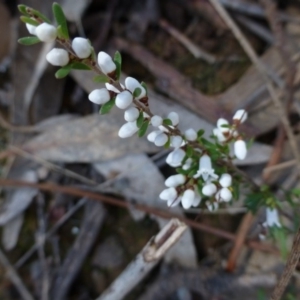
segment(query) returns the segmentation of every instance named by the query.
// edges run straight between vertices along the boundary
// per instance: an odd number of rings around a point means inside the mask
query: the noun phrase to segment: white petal
[[[102,51],[98,53],[98,64],[100,68],[104,74],[109,74],[116,70],[116,66],[111,57],[111,56],[106,53]]]
[[[165,180],[165,185],[168,187],[176,187],[184,183],[186,179],[186,177],[184,175],[180,174],[175,174],[177,175],[173,175],[169,177]]]
[[[199,168],[200,170],[204,169],[208,170],[212,169],[212,166],[211,159],[207,154],[203,154],[205,155],[202,155],[199,161]]]
[[[169,207],[174,207],[178,205],[179,205],[179,204],[181,201],[181,197],[177,197],[175,200],[171,199],[167,201],[168,208]]]
[[[212,202],[214,203],[208,202],[206,202],[206,205],[209,211],[213,211],[218,209],[219,205],[218,202]]]
[[[75,53],[79,58],[83,59],[89,57],[91,54],[92,49],[90,44],[88,40],[84,38],[80,37],[77,37],[73,39],[72,43],[72,47]]]
[[[188,158],[182,167],[184,171],[185,170],[191,169],[190,168],[192,164],[192,159],[190,158]]]
[[[266,211],[266,220],[267,226],[271,227],[274,226],[281,227],[281,225],[278,214],[278,210],[276,208],[270,209],[272,208],[267,208]]]
[[[156,130],[151,132],[150,132],[147,137],[147,138],[149,142],[153,142],[154,143],[156,136],[162,132],[160,130]]]
[[[126,138],[130,137],[135,134],[138,130],[139,128],[137,126],[135,120],[134,122],[130,122],[123,124],[118,133],[118,134],[120,138]]]
[[[179,148],[180,149],[175,149],[174,151],[170,152],[168,156],[167,157],[166,161],[170,166],[175,167],[179,167],[181,165],[182,161],[184,158],[186,154],[185,151]]]
[[[229,174],[225,173],[223,174],[222,174],[219,180],[220,185],[225,188],[229,188],[227,187],[231,186],[232,182],[232,176]]]
[[[26,26],[29,33],[33,35],[36,35],[36,27],[38,27],[27,23],[26,22]]]
[[[217,137],[217,140],[221,143],[223,143],[227,139],[219,128],[214,128],[213,133],[213,135]]]
[[[46,56],[46,60],[51,64],[55,66],[64,66],[68,64],[69,62],[69,55],[67,51],[63,49],[55,48],[53,48]]]
[[[98,89],[94,90],[90,93],[88,97],[90,101],[96,104],[100,104],[99,105],[107,103],[110,99],[110,95],[107,89],[105,88],[101,88],[103,89]]]
[[[169,188],[168,188],[162,191],[159,196],[160,198],[160,199],[168,201],[168,200],[173,201],[177,198],[177,192],[175,188],[173,187]]]
[[[226,119],[222,118],[220,118],[219,120],[218,118],[217,125],[218,129],[223,133],[228,132],[229,130],[229,128],[227,127],[223,127],[223,125],[229,125],[229,123]]]
[[[227,188],[223,188],[220,190],[220,194],[219,195],[222,201],[227,202],[231,201],[232,199],[232,195],[231,191]]]
[[[237,140],[236,142],[235,140],[234,147],[234,152],[237,158],[241,160],[245,159],[246,155],[247,155],[247,151],[246,144],[243,140]]]
[[[184,192],[182,196],[181,202],[184,209],[189,209],[192,205],[194,201],[195,197],[195,193],[194,190],[189,189],[185,191]]]
[[[196,195],[192,204],[193,208],[194,207],[200,206],[198,205],[200,204],[202,199],[201,198],[199,195]]]
[[[216,193],[217,189],[216,185],[212,183],[207,183],[209,184],[204,185],[202,189],[203,196],[204,195],[209,197]]]
[[[178,148],[182,146],[182,144],[183,140],[181,136],[171,136],[171,146],[175,148]]]
[[[154,144],[159,147],[163,146],[167,143],[168,139],[168,137],[165,133],[161,133],[157,135],[154,141]]]
[[[158,116],[159,115],[155,115],[151,118],[151,122],[152,126],[157,127],[161,125],[162,125],[163,120],[162,117]]]
[[[125,80],[125,85],[126,89],[128,89],[131,93],[135,93],[134,92],[136,88],[140,88],[141,90],[141,94],[135,99],[139,99],[138,100],[146,96],[146,91],[142,85],[136,79],[132,77],[127,77]]]
[[[197,138],[197,132],[192,128],[189,129],[185,131],[185,136],[188,141],[195,141]]]
[[[36,34],[39,39],[44,42],[51,42],[55,40],[57,36],[57,30],[54,26],[47,23],[42,23],[36,27]]]
[[[247,112],[243,109],[239,109],[241,110],[237,110],[233,117],[233,120],[239,121],[240,123],[244,123],[246,120],[248,116]]]
[[[107,89],[107,90],[111,91],[115,93],[119,93],[122,92],[113,85],[109,83],[105,83],[105,85]]]
[[[167,118],[171,120],[173,126],[174,126],[178,125],[179,121],[179,117],[177,113],[175,112],[170,112],[167,117]]]
[[[127,109],[124,114],[124,119],[129,122],[131,122],[136,121],[139,115],[139,110],[135,107],[131,107]]]
[[[129,107],[133,100],[133,96],[132,95],[129,91],[125,90],[117,95],[116,98],[115,103],[117,107],[121,109],[125,109]]]

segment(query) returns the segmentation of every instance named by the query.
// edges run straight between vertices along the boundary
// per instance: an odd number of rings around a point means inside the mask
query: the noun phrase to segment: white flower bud
[[[131,77],[127,77],[125,80],[125,85],[126,89],[128,89],[131,93],[135,93],[134,92],[136,88],[140,88],[141,89],[141,93],[140,94],[136,99],[141,99],[146,96],[146,91],[145,89],[135,78]]]
[[[217,200],[227,202],[231,201],[232,197],[232,192],[227,188],[222,188],[217,194],[216,196]]]
[[[118,133],[119,137],[122,138],[126,138],[130,137],[135,134],[138,130],[139,128],[137,126],[135,121],[133,122],[129,122],[122,125]]]
[[[188,158],[182,167],[184,171],[185,170],[191,169],[190,168],[192,164],[192,159],[190,158]]]
[[[38,27],[31,24],[26,23],[26,26],[29,33],[33,35],[36,35],[36,27]]]
[[[218,142],[222,143],[226,141],[226,138],[222,132],[219,128],[214,128],[213,133],[213,135],[217,137]]]
[[[127,109],[124,114],[124,119],[129,122],[131,122],[136,121],[139,115],[139,110],[135,107],[131,107]]]
[[[248,116],[247,112],[243,109],[239,109],[241,110],[237,110],[233,117],[233,120],[238,122],[240,123],[244,123],[246,120]]]
[[[247,152],[246,143],[242,140],[237,140],[236,142],[235,140],[234,147],[234,152],[237,158],[241,160],[244,160],[247,154]]]
[[[192,128],[189,129],[185,131],[185,136],[188,141],[195,141],[197,138],[197,132]]]
[[[225,119],[224,118],[220,118],[219,120],[218,118],[217,124],[217,128],[223,133],[225,133],[229,131],[230,130],[229,127],[225,127],[228,126],[229,126],[229,122]],[[222,126],[227,125],[224,127]]]
[[[116,66],[112,59],[110,55],[109,55],[105,52],[102,51],[98,53],[98,64],[101,70],[104,74],[109,74],[115,71],[116,70]]]
[[[161,199],[167,201],[174,201],[177,197],[178,195],[176,189],[173,187],[169,187],[171,188],[168,188],[162,191],[159,196],[160,198]]]
[[[72,47],[75,53],[78,57],[82,59],[87,58],[91,55],[92,49],[90,44],[88,40],[84,38],[80,37],[76,37],[72,42]]]
[[[155,116],[151,117],[151,122],[152,126],[157,127],[161,125],[162,125],[163,121],[162,117],[161,117],[157,115],[153,115]]]
[[[170,152],[166,159],[167,164],[168,164],[173,167],[179,167],[181,165],[182,161],[184,158],[186,154],[185,151],[179,148],[180,149],[175,149],[174,151]]]
[[[216,193],[217,189],[216,185],[212,183],[207,183],[209,184],[205,184],[202,189],[202,192],[204,195],[209,197]]]
[[[182,144],[183,140],[181,136],[171,136],[171,146],[175,148],[178,148],[182,146]]]
[[[107,89],[107,90],[111,91],[115,93],[119,93],[122,91],[119,90],[113,85],[109,83],[105,83],[105,85]]]
[[[147,137],[147,138],[149,142],[153,142],[154,144],[155,139],[161,132],[160,130],[157,130],[150,132]]]
[[[89,95],[88,97],[90,101],[96,104],[102,105],[103,104],[107,103],[110,99],[110,95],[107,89],[105,88],[100,88],[102,89],[97,89],[92,91]]]
[[[208,202],[206,202],[206,205],[209,211],[213,211],[217,210],[219,206],[218,202],[212,202],[214,203]]]
[[[164,146],[167,142],[168,141],[168,137],[165,133],[161,133],[157,135],[154,141],[154,144],[158,147]]]
[[[170,112],[167,117],[167,118],[171,120],[173,126],[174,126],[178,125],[179,121],[179,117],[177,113],[175,112]]]
[[[223,174],[222,174],[219,180],[220,185],[224,188],[229,188],[227,187],[231,186],[232,182],[232,176],[229,174],[225,173]]]
[[[133,96],[132,95],[129,91],[125,90],[117,95],[116,98],[115,103],[117,107],[121,109],[125,109],[129,107],[133,100]]]
[[[168,187],[176,187],[183,184],[184,183],[185,183],[186,178],[187,177],[181,174],[175,174],[177,175],[173,175],[169,177],[165,180],[165,185]]]
[[[195,197],[195,193],[194,190],[189,189],[185,191],[184,192],[182,196],[181,202],[184,209],[189,209],[192,205],[194,201]]]
[[[53,48],[46,56],[46,60],[51,64],[55,66],[62,66],[60,67],[67,65],[69,62],[69,55],[67,51],[63,49],[55,48]]]
[[[57,36],[57,30],[54,26],[47,23],[42,23],[36,27],[36,34],[39,39],[44,42],[51,42],[55,40]]]

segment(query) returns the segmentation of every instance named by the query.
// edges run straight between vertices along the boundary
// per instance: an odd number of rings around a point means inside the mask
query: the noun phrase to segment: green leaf
[[[144,121],[144,117],[143,112],[140,112],[139,116],[136,122],[138,128],[142,128],[140,127],[142,126]]]
[[[187,145],[186,148],[186,156],[188,157],[192,157],[193,153],[194,153],[193,147],[192,147],[189,145]]]
[[[36,26],[40,25],[40,23],[33,19],[29,17],[25,16],[21,16],[20,19],[22,22],[30,24],[34,26]]]
[[[140,137],[144,136],[147,130],[149,125],[149,121],[145,121],[140,128],[138,132],[138,136]]]
[[[172,121],[169,119],[164,119],[163,121],[163,125],[170,126],[172,126]]]
[[[109,113],[114,106],[115,104],[115,97],[113,98],[109,101],[101,106],[100,112],[98,112],[102,115]]]
[[[142,92],[141,88],[136,88],[133,93],[134,98],[138,98],[136,97],[140,96],[141,92]]]
[[[105,83],[109,82],[109,78],[105,75],[98,75],[94,77],[93,80],[95,83]]]
[[[40,42],[42,42],[35,36],[28,36],[30,37],[25,37],[18,39],[18,43],[23,44],[21,45],[25,45],[27,46],[36,44]]]
[[[27,16],[30,16],[27,11],[27,7],[28,6],[24,5],[20,4],[22,5],[18,5],[18,10],[23,14]]]
[[[203,129],[199,129],[201,130],[198,130],[197,134],[198,138],[202,137],[202,135],[203,135],[205,131]]]
[[[28,11],[29,9],[31,14],[32,14],[36,17],[37,17],[41,19],[45,22],[51,24],[51,21],[44,15],[38,11],[34,9],[28,7]]]
[[[56,21],[59,26],[61,27],[60,30],[61,33],[64,39],[69,39],[69,35],[67,23],[65,15],[61,7],[58,3],[53,3],[52,8],[53,13]]]
[[[72,68],[71,65],[72,64],[65,66],[61,68],[55,73],[55,77],[58,79],[60,79],[66,77],[70,72]]]
[[[166,149],[170,148],[171,142],[170,136],[168,136],[168,140],[164,146],[165,150]]]
[[[117,80],[119,80],[121,73],[122,59],[121,55],[119,51],[116,51],[114,57],[114,59],[113,60],[116,65],[116,72]]]
[[[75,62],[71,64],[71,68],[77,70],[91,70],[91,68],[85,64],[80,62]]]

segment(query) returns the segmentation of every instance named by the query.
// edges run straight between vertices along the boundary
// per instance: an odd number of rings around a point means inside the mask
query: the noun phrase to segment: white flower
[[[218,202],[212,202],[214,203],[208,202],[206,202],[206,205],[209,211],[213,211],[217,210],[219,206]]]
[[[166,159],[166,161],[170,166],[175,167],[179,167],[181,165],[182,161],[184,158],[186,154],[185,151],[179,148],[180,149],[175,149],[174,151],[170,152]]]
[[[158,116],[159,115],[155,115],[151,117],[151,122],[152,126],[157,127],[162,125],[163,121],[162,117]]]
[[[174,201],[177,197],[178,195],[176,189],[174,187],[170,187],[170,188],[165,189],[161,192],[159,196],[160,198],[161,199],[167,201]]]
[[[226,139],[227,139],[219,128],[214,128],[213,131],[213,135],[217,137],[218,142],[222,143],[226,141]]]
[[[33,35],[36,35],[36,26],[35,26],[31,24],[26,23],[26,26],[29,33]]]
[[[185,136],[187,140],[191,141],[195,141],[197,138],[197,132],[192,128],[189,129],[185,131]]]
[[[195,178],[199,178],[201,175],[203,179],[205,181],[207,181],[209,177],[211,177],[217,179],[218,177],[219,176],[214,173],[214,168],[213,170],[212,165],[210,157],[206,154],[202,155],[199,161],[199,168],[197,172],[193,177]]]
[[[165,180],[165,185],[168,187],[176,187],[183,184],[184,183],[185,183],[186,178],[187,177],[181,174],[175,174],[177,175],[173,175],[169,177]]]
[[[166,144],[168,140],[168,136],[164,133],[161,133],[159,134],[155,137],[154,144],[159,147],[160,147]]]
[[[60,67],[67,65],[69,62],[69,55],[67,51],[63,49],[55,48],[53,48],[46,56],[46,60],[51,64],[55,66],[62,66]]]
[[[223,202],[227,202],[231,201],[232,197],[232,195],[231,191],[227,188],[222,188],[216,195],[216,199],[219,201]]]
[[[36,34],[39,39],[44,42],[51,42],[55,40],[57,36],[57,30],[54,26],[47,23],[42,23],[36,27]]]
[[[100,88],[102,89],[97,89],[92,91],[89,95],[88,97],[90,101],[96,104],[102,105],[103,104],[107,103],[110,99],[110,95],[107,89],[105,88]]]
[[[232,182],[232,176],[229,174],[225,173],[223,174],[222,174],[219,180],[220,185],[224,188],[229,188],[227,187],[231,186]]]
[[[145,89],[135,78],[131,77],[127,77],[125,80],[125,85],[126,89],[127,89],[132,93],[134,93],[135,89],[137,88],[141,89],[141,92],[139,96],[135,98],[138,100],[144,98],[146,95],[146,91]]]
[[[211,183],[208,183],[204,185],[202,189],[203,196],[204,195],[209,197],[215,194],[217,190],[217,188],[215,184]]]
[[[98,53],[98,64],[101,70],[104,74],[109,74],[115,71],[116,70],[116,66],[112,59],[110,55],[109,55],[105,52],[102,51]]]
[[[182,165],[183,170],[187,170],[190,169],[191,166],[193,161],[192,160],[191,158],[188,158],[185,162],[183,166]]]
[[[135,107],[131,107],[127,109],[124,114],[124,118],[127,122],[131,122],[136,121],[139,115],[139,110]]]
[[[133,122],[128,122],[121,126],[120,130],[119,130],[118,134],[120,138],[126,138],[130,137],[135,134],[138,130],[139,128],[137,126],[135,121]]]
[[[230,130],[229,127],[226,126],[229,126],[229,122],[225,119],[223,118],[219,118],[217,122],[217,127],[222,133],[226,133]]]
[[[264,224],[265,227],[270,227],[274,226],[281,227],[281,225],[278,214],[278,210],[275,208],[272,209],[268,207],[266,209],[266,222]]]
[[[247,112],[243,109],[239,109],[241,110],[237,110],[233,117],[233,120],[240,123],[244,123],[246,120],[248,116]]]
[[[160,130],[156,130],[151,132],[150,132],[147,137],[147,138],[149,142],[153,142],[154,143],[156,136],[162,132]]]
[[[241,160],[244,160],[247,154],[247,152],[246,143],[242,140],[237,140],[236,142],[235,140],[234,147],[234,152],[237,158]]]
[[[175,112],[170,112],[167,117],[167,118],[171,120],[173,126],[174,126],[178,125],[179,121],[179,117],[177,113]]]
[[[105,85],[107,89],[107,90],[111,91],[115,93],[119,93],[122,91],[119,90],[113,85],[109,83],[105,83]]]
[[[132,95],[129,91],[125,90],[117,95],[116,98],[115,103],[117,107],[121,109],[125,109],[129,107],[133,100],[133,96]]]
[[[194,190],[188,189],[189,190],[185,190],[182,196],[181,202],[184,209],[189,209],[192,205],[194,201],[195,197],[195,193]]]
[[[91,54],[92,49],[90,44],[88,40],[84,38],[80,37],[76,37],[72,42],[72,47],[75,53],[79,58],[83,59],[89,57]]]
[[[178,148],[182,146],[182,144],[183,140],[181,136],[171,136],[171,146],[175,148]]]

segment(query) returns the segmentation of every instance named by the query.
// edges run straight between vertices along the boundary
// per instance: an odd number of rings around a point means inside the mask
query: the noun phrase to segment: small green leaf
[[[114,59],[113,60],[116,65],[116,72],[117,80],[119,80],[121,73],[122,59],[121,55],[119,51],[116,51],[114,57]]]
[[[61,7],[58,3],[53,3],[52,8],[53,13],[56,21],[57,23],[61,28],[60,27],[60,32],[65,39],[69,39],[69,35],[67,23],[65,15]]]
[[[18,10],[23,14],[27,16],[30,16],[27,11],[27,7],[28,6],[24,5],[20,4],[22,5],[18,5]]]
[[[22,22],[30,24],[34,26],[36,26],[40,25],[40,23],[33,19],[29,17],[25,16],[21,16],[20,19]]]
[[[203,129],[199,129],[201,130],[198,130],[197,134],[198,138],[202,137],[205,131]]]
[[[140,127],[142,126],[144,121],[144,117],[143,112],[140,112],[139,116],[136,122],[138,128],[142,128]]]
[[[105,75],[98,75],[94,77],[93,80],[95,83],[105,83],[109,82],[109,78]]]
[[[41,19],[45,22],[51,24],[51,21],[44,15],[38,11],[34,9],[28,7],[28,10],[30,10],[30,13],[37,17]]]
[[[85,64],[80,62],[75,62],[71,64],[71,68],[77,70],[91,70],[91,68]]]
[[[146,96],[148,94],[148,90],[147,86],[145,82],[141,82],[141,86],[145,89],[146,92]]]
[[[27,46],[36,44],[40,42],[42,42],[35,36],[28,36],[30,37],[25,37],[18,39],[18,43],[23,44],[21,45],[25,45]]]
[[[163,121],[163,125],[170,126],[172,126],[172,121],[169,119],[164,119]]]
[[[187,145],[186,148],[186,153],[187,157],[192,157],[192,156],[194,152],[193,147],[192,147],[189,145]]]
[[[164,146],[165,150],[166,149],[170,148],[171,142],[171,140],[169,136],[168,135],[168,140]]]
[[[60,79],[66,77],[70,72],[72,68],[71,65],[72,64],[65,66],[61,68],[55,73],[55,77],[58,79]]]
[[[142,92],[141,88],[136,88],[133,93],[134,98],[138,98],[136,97],[140,96],[141,92]]]
[[[138,132],[138,136],[140,137],[144,136],[147,130],[149,125],[149,121],[145,121],[140,128]]]
[[[109,113],[114,106],[115,104],[115,97],[113,98],[109,101],[101,106],[100,112],[98,112],[102,115]]]

